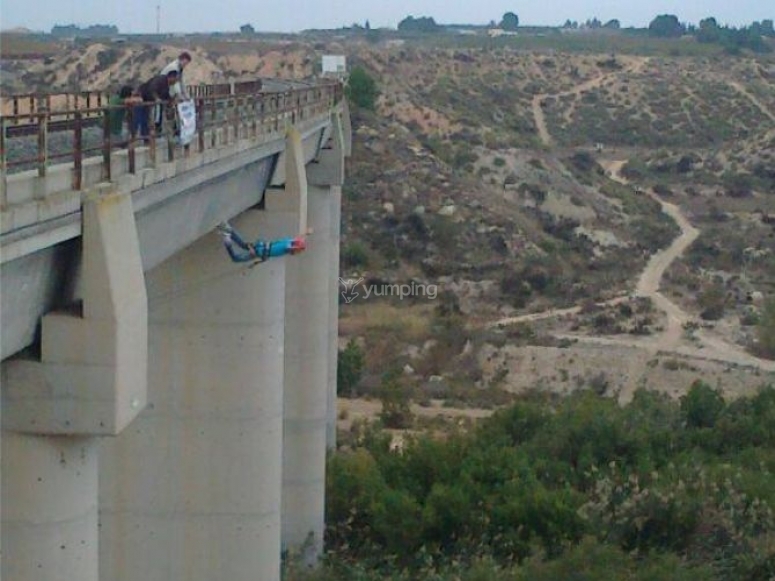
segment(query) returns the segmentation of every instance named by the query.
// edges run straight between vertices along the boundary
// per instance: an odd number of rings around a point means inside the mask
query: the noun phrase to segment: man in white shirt
[[[185,89],[183,73],[185,68],[192,60],[190,53],[184,51],[174,60],[167,65],[161,70],[160,74],[165,75],[175,69],[178,73],[178,82],[171,92],[182,100],[186,100],[189,98]]]

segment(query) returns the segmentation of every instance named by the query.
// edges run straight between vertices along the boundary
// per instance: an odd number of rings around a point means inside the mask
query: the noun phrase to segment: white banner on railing
[[[193,140],[196,133],[196,114],[195,105],[193,100],[182,101],[177,104],[178,117],[179,121],[179,140],[181,145],[187,145]]]

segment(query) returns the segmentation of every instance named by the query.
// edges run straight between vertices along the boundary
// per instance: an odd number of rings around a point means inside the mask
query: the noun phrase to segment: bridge
[[[196,89],[197,133],[189,147],[178,146],[171,132],[144,140],[112,137],[104,94],[5,97],[2,103],[0,165],[0,312],[2,323],[1,577],[5,581],[278,581],[284,550],[312,564],[323,550],[325,454],[335,443],[340,201],[345,159],[351,148],[349,117],[341,85],[321,80],[306,83],[270,81],[208,86]],[[214,228],[225,220],[250,239],[304,235],[307,251],[258,263],[231,263]]]

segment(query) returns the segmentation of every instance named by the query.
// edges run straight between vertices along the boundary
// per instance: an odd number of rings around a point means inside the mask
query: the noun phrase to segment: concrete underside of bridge
[[[266,143],[141,189],[123,192],[117,187],[95,191],[93,205],[59,219],[60,238],[53,246],[14,239],[19,257],[2,264],[3,357],[38,339],[41,353],[25,352],[2,361],[2,578],[6,581],[142,581],[279,580],[282,550],[315,564],[323,548],[326,450],[335,444],[335,410],[340,202],[349,127],[346,112],[335,111],[325,123],[310,124],[302,134],[291,128],[282,146]],[[307,252],[256,265],[231,263],[212,227],[226,218],[248,239],[307,234]],[[70,237],[75,224],[84,241]]]

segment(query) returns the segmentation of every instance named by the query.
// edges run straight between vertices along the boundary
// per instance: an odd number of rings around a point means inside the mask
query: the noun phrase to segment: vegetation
[[[513,31],[517,30],[519,26],[519,18],[515,13],[511,12],[506,12],[503,16],[501,21],[499,27],[504,30]]]
[[[626,408],[586,390],[556,403],[532,396],[500,412],[471,431],[456,433],[442,441],[422,436],[407,442],[401,451],[391,450],[389,437],[377,429],[366,429],[356,450],[336,454],[330,460],[327,486],[328,564],[321,572],[307,577],[295,571],[289,579],[350,580],[468,579],[472,580],[573,579],[602,581],[628,579],[751,581],[770,578],[775,557],[775,518],[772,513],[775,491],[770,484],[775,464],[775,389],[765,388],[753,398],[726,402],[718,392],[698,380],[679,403],[652,392],[640,391]]]
[[[361,67],[355,67],[350,74],[346,89],[346,93],[348,100],[356,106],[368,110],[374,110],[379,92],[375,80]]]
[[[365,362],[365,357],[363,351],[356,341],[351,339],[347,344],[344,350],[340,350],[338,354],[337,371],[337,394],[340,396],[355,397],[357,386],[361,379]]]
[[[775,299],[770,299],[765,305],[759,321],[759,350],[762,355],[775,360]]]

